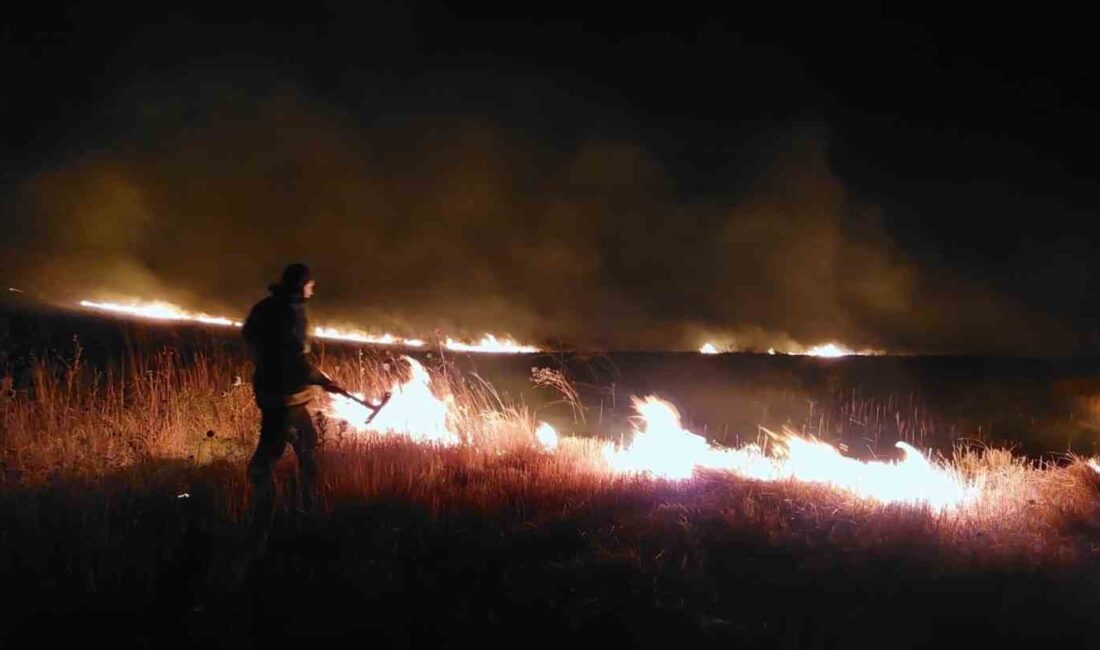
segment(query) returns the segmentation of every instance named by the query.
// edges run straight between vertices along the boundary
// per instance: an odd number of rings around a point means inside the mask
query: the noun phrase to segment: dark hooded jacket
[[[303,295],[275,284],[271,289],[272,294],[255,305],[245,321],[242,333],[250,348],[255,366],[253,384],[257,402],[262,407],[292,406],[308,403],[314,396],[314,385],[326,386],[331,382],[309,360],[308,328]]]

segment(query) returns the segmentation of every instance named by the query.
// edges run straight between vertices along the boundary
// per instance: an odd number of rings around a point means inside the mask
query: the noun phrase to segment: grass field
[[[267,554],[239,583],[231,577],[248,511],[244,464],[256,441],[259,415],[252,404],[247,364],[233,345],[200,344],[174,347],[132,345],[114,357],[89,360],[79,347],[29,363],[22,386],[1,399],[0,570],[6,603],[0,630],[9,644],[59,636],[108,636],[116,643],[145,647],[163,638],[184,638],[205,646],[246,647],[260,637],[360,635],[385,645],[467,647],[474,644],[585,641],[652,647],[678,643],[772,647],[919,647],[971,638],[988,642],[1013,638],[1083,640],[1100,629],[1100,476],[1081,458],[1036,462],[993,448],[965,446],[948,455],[953,468],[986,485],[982,502],[957,513],[869,502],[815,483],[750,481],[712,470],[684,482],[610,473],[600,462],[597,423],[590,406],[576,437],[550,453],[535,442],[536,409],[472,377],[455,363],[435,365],[434,388],[454,398],[461,446],[419,444],[400,436],[363,435],[323,416],[321,510],[307,515],[295,510],[295,463],[291,452],[279,467],[280,507]],[[322,366],[352,388],[376,395],[404,370],[387,355],[333,347],[322,357]],[[573,413],[567,393],[560,392],[556,413]]]

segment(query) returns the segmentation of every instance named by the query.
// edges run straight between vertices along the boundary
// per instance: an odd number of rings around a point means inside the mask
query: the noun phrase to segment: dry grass
[[[816,485],[761,485],[714,473],[687,486],[638,477],[612,477],[602,467],[597,443],[569,438],[555,454],[541,452],[534,439],[535,418],[526,406],[512,402],[478,377],[464,376],[445,362],[434,370],[434,390],[455,400],[455,426],[466,443],[456,448],[414,444],[402,438],[363,437],[340,422],[317,416],[325,441],[325,494],[329,502],[397,498],[424,505],[437,513],[452,507],[487,512],[521,501],[558,514],[603,498],[652,499],[654,506],[669,494],[692,495],[692,507],[735,508],[746,525],[785,529],[784,518],[794,511],[803,524],[826,511],[834,529],[880,529],[899,519],[928,521],[944,544],[974,544],[990,555],[1030,554],[1045,561],[1062,561],[1091,548],[1093,534],[1100,529],[1097,496],[1100,477],[1078,458],[1059,465],[1029,462],[1001,449],[959,447],[948,461],[955,470],[984,484],[987,496],[958,514],[940,514],[907,507],[873,505]],[[134,478],[157,463],[178,463],[198,469],[220,461],[242,467],[255,442],[258,415],[252,403],[247,362],[224,352],[201,350],[182,360],[170,349],[132,356],[106,371],[85,366],[78,350],[70,363],[39,362],[34,368],[34,389],[0,401],[0,421],[3,427],[3,485],[8,491],[69,481],[83,484],[121,473]],[[409,372],[398,360],[361,351],[327,354],[321,361],[326,370],[347,387],[376,396]],[[234,521],[243,512],[247,494],[239,477],[226,478],[224,505]],[[576,409],[578,398],[564,377],[538,375],[533,382],[552,386]],[[711,503],[698,502],[701,494],[717,500]]]
[[[499,540],[537,549],[508,560],[508,570],[523,576],[528,562],[592,582],[595,601],[640,598],[661,608],[674,601],[701,621],[727,619],[744,581],[804,580],[806,575],[879,583],[899,571],[913,581],[983,572],[1094,574],[1100,537],[1100,476],[1079,458],[1056,465],[1029,463],[1001,449],[959,448],[949,461],[956,470],[985,484],[988,496],[959,514],[867,502],[821,486],[791,482],[758,483],[711,471],[686,482],[611,475],[602,469],[596,440],[567,439],[555,454],[544,452],[534,442],[534,414],[475,377],[464,377],[445,363],[436,373],[436,389],[455,398],[464,445],[450,447],[417,444],[400,437],[361,436],[325,418],[321,526],[340,535],[339,561],[366,584],[410,584],[387,568],[411,548],[460,556],[478,566],[495,566]],[[169,349],[130,357],[110,369],[89,368],[80,360],[36,365],[33,390],[0,401],[3,440],[0,509],[6,519],[1,568],[23,587],[48,576],[48,598],[86,599],[109,593],[120,608],[155,598],[181,558],[196,555],[190,536],[198,529],[214,548],[239,536],[248,511],[244,463],[255,442],[258,421],[243,359],[223,352],[199,351],[183,359]],[[389,358],[359,352],[327,355],[321,365],[349,388],[377,395],[406,371]],[[294,463],[290,453],[280,466],[281,523],[292,522]],[[509,598],[550,598],[534,581]],[[289,552],[281,576],[321,570],[295,567],[299,551]],[[604,580],[633,585],[619,595],[606,595]],[[609,566],[626,573],[596,580]],[[762,566],[744,558],[770,557]],[[568,384],[557,387],[568,401]]]
[[[0,423],[4,431],[2,461],[5,484],[27,485],[58,477],[95,476],[151,460],[189,459],[200,463],[218,457],[241,455],[254,441],[256,412],[251,400],[250,386],[240,378],[247,375],[239,359],[199,352],[182,363],[171,349],[131,356],[106,370],[85,366],[78,350],[73,361],[38,361],[32,368],[33,388],[0,401]]]

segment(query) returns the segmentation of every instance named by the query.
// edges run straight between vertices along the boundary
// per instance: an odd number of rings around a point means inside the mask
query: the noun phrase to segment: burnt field
[[[1100,363],[1068,359],[906,358],[821,359],[764,355],[616,354],[473,355],[423,350],[412,353],[433,375],[433,388],[455,403],[461,445],[417,443],[402,435],[359,434],[319,414],[323,437],[321,507],[310,514],[296,510],[296,465],[290,451],[279,468],[280,507],[267,553],[242,572],[238,564],[249,495],[243,466],[258,436],[258,414],[251,402],[248,365],[234,330],[101,319],[77,313],[7,306],[0,317],[4,384],[0,560],[6,602],[0,628],[7,647],[51,637],[108,637],[120,645],[146,647],[166,638],[219,647],[263,646],[278,638],[356,636],[384,645],[464,647],[489,643],[588,641],[657,647],[673,642],[720,646],[917,647],[963,639],[1078,639],[1100,631],[1094,615],[1100,605],[1100,475],[1089,466],[1100,424]],[[765,482],[708,470],[682,481],[605,471],[594,444],[631,438],[632,395],[658,394],[679,408],[686,428],[721,446],[740,447],[784,426],[841,446],[850,457],[893,459],[897,439],[934,451],[945,464],[985,485],[982,501],[960,512],[862,499],[819,483],[792,480]],[[329,343],[316,345],[320,365],[353,389],[376,395],[402,369],[396,351]],[[553,451],[537,445],[533,433],[537,422],[548,422],[569,439]]]

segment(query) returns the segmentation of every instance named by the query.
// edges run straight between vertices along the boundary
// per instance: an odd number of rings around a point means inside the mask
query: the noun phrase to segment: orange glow
[[[769,347],[764,351],[770,355],[813,356],[824,358],[838,358],[848,356],[873,356],[885,354],[881,351],[869,349],[855,349],[837,342],[828,342],[807,347],[791,341],[774,346]],[[697,350],[703,354],[716,354],[741,351],[750,352],[759,352],[760,348],[742,348],[735,345],[731,345],[721,348],[710,342],[707,342]]]
[[[236,319],[185,310],[169,302],[132,300],[127,303],[100,302],[84,300],[79,303],[84,308],[108,312],[119,315],[162,321],[191,322],[219,326],[241,327],[243,323]],[[426,342],[418,339],[400,337],[389,333],[373,334],[357,329],[348,329],[325,326],[315,326],[311,333],[316,338],[357,343],[398,347],[419,348],[426,346]],[[444,344],[446,348],[457,351],[480,353],[533,353],[541,351],[538,347],[521,344],[510,338],[497,338],[491,334],[485,334],[479,342],[469,343],[447,338]]]
[[[966,480],[956,472],[932,462],[916,449],[902,442],[897,443],[904,457],[898,462],[866,462],[846,457],[829,444],[797,435],[789,431],[775,437],[775,452],[768,456],[756,444],[734,449],[712,446],[704,438],[682,428],[679,415],[670,403],[654,396],[643,399],[634,398],[634,406],[642,422],[631,443],[623,447],[605,446],[603,455],[612,471],[619,473],[639,473],[673,479],[689,479],[696,469],[724,470],[746,478],[764,481],[793,480],[827,485],[873,501],[931,506],[940,509],[959,507],[974,501],[980,496],[981,487]]]
[[[536,353],[540,351],[537,347],[521,344],[509,338],[498,339],[493,334],[486,334],[477,343],[469,343],[458,341],[448,337],[444,344],[445,348],[455,351],[509,353]]]
[[[328,416],[348,422],[358,432],[372,432],[385,435],[402,435],[418,441],[445,444],[458,444],[461,438],[451,429],[453,401],[451,397],[439,398],[431,390],[431,375],[419,362],[407,356],[401,358],[411,366],[411,378],[403,383],[396,383],[390,388],[391,398],[369,425],[365,423],[372,414],[371,410],[344,396],[332,394],[330,403],[325,412]],[[360,400],[364,395],[355,394]]]
[[[316,325],[313,329],[313,336],[324,339],[345,341],[378,345],[413,347],[418,348],[424,346],[424,341],[417,339],[407,339],[387,333],[380,335],[375,335],[357,330],[347,330]]]
[[[124,304],[108,302],[85,301],[80,301],[80,305],[86,308],[149,319],[167,321],[188,321],[212,325],[241,327],[243,322],[224,317],[195,312],[188,312],[170,303],[160,301],[146,302],[134,301],[129,304]]]
[[[899,441],[900,461],[862,461],[848,457],[827,443],[801,436],[790,430],[772,436],[774,441],[769,452],[752,443],[735,449],[713,446],[703,437],[684,429],[676,409],[667,401],[651,396],[633,401],[639,420],[630,443],[619,447],[609,443],[597,448],[608,470],[617,474],[644,474],[675,480],[689,479],[700,469],[716,470],[758,481],[798,481],[828,486],[875,502],[923,505],[942,510],[967,506],[982,495],[983,485],[925,457],[919,450]],[[459,413],[451,395],[437,396],[432,390],[432,376],[420,363],[406,356],[411,372],[409,380],[391,385],[392,398],[368,425],[372,410],[346,397],[331,394],[324,411],[330,417],[347,422],[356,433],[406,436],[414,440],[435,444],[454,445],[463,442],[455,427]],[[162,321],[190,321],[221,326],[241,327],[241,323],[233,319],[186,311],[166,302],[133,302],[129,304],[81,301],[81,307]],[[424,342],[387,335],[375,336],[360,331],[318,327],[314,332],[319,337],[373,344],[417,346]],[[537,352],[537,348],[488,335],[474,345],[446,339],[448,349],[475,352]],[[547,451],[558,453],[562,440],[552,426],[540,422],[534,432],[536,442]],[[816,356],[840,356],[854,352],[836,344],[826,344],[805,351]],[[1090,459],[1087,465],[1100,474],[1100,459]]]
[[[811,348],[804,353],[805,355],[829,358],[836,358],[855,354],[852,350],[834,343],[827,343],[829,344],[818,345]]]
[[[835,342],[828,342],[830,343],[821,344],[805,349],[788,352],[789,354],[800,355],[813,356],[825,358],[838,358],[848,356],[875,356],[883,354],[881,351],[868,349],[856,350]]]

